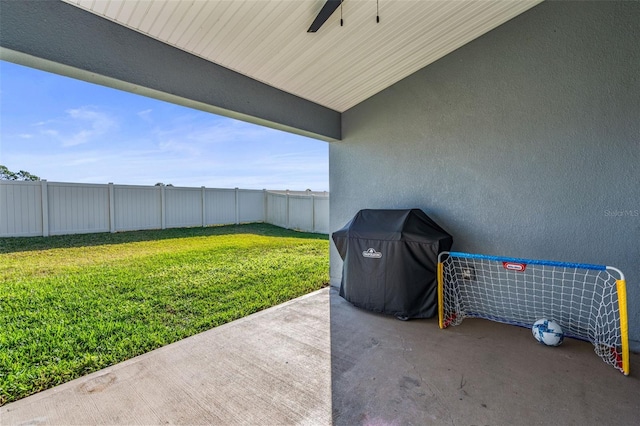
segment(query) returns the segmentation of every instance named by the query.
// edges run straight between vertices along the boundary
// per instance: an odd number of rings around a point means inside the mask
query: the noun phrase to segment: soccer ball
[[[562,329],[558,323],[552,320],[544,319],[540,319],[534,323],[532,330],[532,334],[537,341],[547,346],[559,346],[563,342],[564,336]]]

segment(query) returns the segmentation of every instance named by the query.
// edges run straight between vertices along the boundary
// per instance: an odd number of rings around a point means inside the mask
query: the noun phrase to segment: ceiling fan
[[[327,0],[313,22],[309,28],[307,32],[314,33],[324,24],[340,5],[342,2],[342,0]]]

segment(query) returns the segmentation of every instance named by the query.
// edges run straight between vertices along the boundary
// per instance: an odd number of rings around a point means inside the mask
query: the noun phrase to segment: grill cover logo
[[[367,258],[369,258],[378,259],[382,257],[382,253],[381,252],[377,252],[374,248],[370,248],[362,252],[362,255]]]

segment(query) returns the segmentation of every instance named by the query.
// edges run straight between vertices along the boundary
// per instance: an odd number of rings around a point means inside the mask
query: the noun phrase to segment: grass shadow
[[[216,226],[205,227],[175,228],[160,230],[152,230],[132,231],[113,233],[100,233],[61,235],[45,237],[6,237],[0,238],[0,254],[17,252],[46,250],[59,248],[86,247],[148,241],[182,238],[203,237],[219,235],[244,234],[252,234],[264,236],[285,237],[290,237],[306,239],[327,239],[328,235],[301,232],[290,230],[264,223],[250,223],[250,224]]]

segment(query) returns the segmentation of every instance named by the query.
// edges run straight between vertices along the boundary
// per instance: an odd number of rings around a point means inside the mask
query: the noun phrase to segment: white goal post
[[[456,252],[442,252],[438,258],[438,292],[439,328],[460,324],[464,318],[481,318],[531,328],[535,321],[542,318],[552,319],[560,324],[566,336],[591,342],[595,347],[595,352],[607,363],[615,367],[625,375],[629,374],[628,328],[625,278],[621,271],[611,266],[571,263],[493,256]]]

